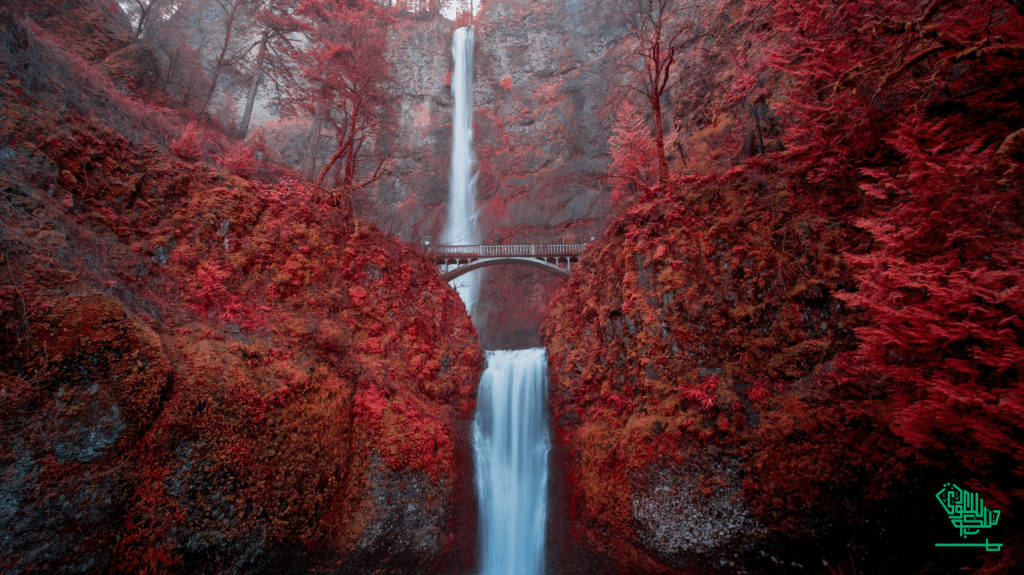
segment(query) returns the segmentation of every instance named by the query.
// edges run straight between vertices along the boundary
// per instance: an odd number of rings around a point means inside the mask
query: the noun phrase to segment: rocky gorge
[[[99,0],[0,6],[0,546],[0,568],[9,573],[476,573],[481,567],[470,426],[486,350],[546,346],[551,437],[539,441],[551,461],[543,560],[547,573],[926,573],[959,569],[982,574],[1014,573],[1023,565],[1021,384],[1024,124],[1019,2],[699,2],[692,15],[702,31],[680,54],[675,82],[665,95],[668,177],[636,177],[655,164],[643,102],[626,104],[628,38],[620,1],[488,2],[475,15],[474,149],[481,235],[485,243],[588,243],[569,280],[515,267],[484,269],[483,295],[472,319],[419,242],[443,235],[452,140],[452,22],[428,7],[327,2],[358,23],[373,10],[386,10],[388,49],[398,93],[377,144],[396,151],[392,175],[364,188],[315,186],[299,176],[305,115],[276,137],[269,129],[237,143],[172,97],[171,75],[113,4]],[[984,535],[1003,546],[997,553],[934,546],[958,537],[935,497],[940,485],[955,480],[1003,515]]]
[[[802,33],[769,15],[799,13],[805,22],[834,16],[803,8],[776,9],[759,2],[709,3],[701,24],[711,33],[681,60],[679,82],[664,101],[675,181],[639,193],[617,181],[614,143],[616,107],[630,78],[622,66],[625,29],[616,5],[600,2],[486,3],[477,21],[475,141],[479,162],[480,221],[487,243],[594,242],[568,283],[512,268],[486,275],[483,302],[474,318],[485,348],[535,346],[534,322],[543,317],[540,342],[550,350],[552,412],[556,434],[548,570],[555,573],[630,572],[676,573],[907,572],[954,564],[988,573],[1010,572],[1021,559],[1015,542],[1000,556],[968,557],[934,549],[930,541],[942,538],[944,518],[927,490],[945,475],[967,478],[991,501],[1016,509],[1009,474],[1020,475],[1019,459],[990,441],[982,451],[1003,462],[983,469],[949,459],[957,440],[926,440],[972,423],[957,398],[934,414],[910,416],[920,395],[905,386],[906,366],[946,356],[952,362],[984,360],[926,346],[906,357],[888,350],[868,359],[863,351],[888,305],[867,304],[858,291],[879,291],[866,267],[885,232],[874,226],[894,204],[879,204],[850,188],[875,189],[861,177],[822,179],[832,160],[801,148],[821,121],[814,106],[834,105],[806,76],[807,92],[793,89],[793,61],[781,57]],[[415,238],[438,235],[444,207],[391,187],[399,213],[417,215],[397,225]],[[408,126],[444,125],[449,103],[435,77],[435,95],[418,94]],[[847,127],[851,135],[881,144],[898,120],[873,111],[875,123]],[[1020,438],[999,414],[977,425],[1015,445]],[[1020,120],[1014,111],[991,141],[1006,147]],[[1020,241],[1019,228],[1005,236],[978,223],[976,237],[1005,238],[1004,250]],[[1010,401],[1011,388],[990,380],[976,384]],[[984,299],[999,322],[1017,316],[992,299]],[[982,179],[994,203],[1012,188]],[[953,317],[925,305],[930,325],[944,325]],[[942,12],[943,25],[957,26],[969,17],[953,10]],[[431,170],[436,197],[442,197],[444,164]],[[998,2],[989,8],[1009,21],[1020,15]],[[785,114],[806,114],[807,129],[791,124]],[[885,517],[896,506],[918,520]],[[882,163],[908,151],[875,152]],[[429,141],[444,147],[445,130],[436,130]],[[910,20],[914,7],[893,9]],[[987,168],[1017,173],[1009,163]],[[1018,529],[1001,532],[1019,542]]]

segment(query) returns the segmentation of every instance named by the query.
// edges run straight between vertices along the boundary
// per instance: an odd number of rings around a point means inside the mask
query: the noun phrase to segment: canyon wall
[[[1005,543],[1000,553],[966,554],[935,547],[957,535],[934,494],[950,481],[967,486],[1008,517],[1021,507],[1020,369],[1009,357],[1021,357],[1021,307],[1002,295],[1017,291],[1021,274],[1021,120],[1019,55],[988,54],[979,66],[949,67],[961,55],[957,47],[908,45],[901,27],[886,28],[878,22],[916,22],[923,12],[932,29],[986,43],[999,33],[1019,44],[1021,19],[1009,4],[996,0],[926,12],[929,2],[881,5],[843,2],[835,12],[813,2],[709,2],[705,19],[713,35],[678,61],[684,76],[676,89],[678,158],[670,158],[671,182],[615,219],[553,303],[542,333],[551,358],[551,401],[559,447],[555,460],[564,471],[552,515],[566,518],[554,535],[551,564],[561,573],[759,573],[830,572],[924,572],[936,566],[980,573],[1017,573],[1024,558],[1018,526],[995,526],[982,536]]]
[[[390,34],[390,58],[395,67],[399,95],[396,139],[400,156],[395,165],[395,177],[382,179],[377,185],[354,197],[356,211],[406,241],[418,242],[423,235],[439,237],[445,223],[445,207],[447,203],[452,131],[452,97],[450,87],[452,63],[452,37],[455,27],[451,21],[439,16],[424,16],[407,15],[398,18]]]
[[[477,109],[476,122],[480,174],[478,182],[482,224],[488,243],[586,243],[603,232],[611,212],[607,141],[611,122],[608,99],[615,89],[614,48],[620,29],[613,2],[576,1],[543,3],[501,2],[486,5],[481,13],[480,50],[476,88]],[[539,345],[536,328],[540,313],[565,281],[533,270],[515,267],[485,269],[481,299],[474,320],[481,332],[483,346],[512,347]]]

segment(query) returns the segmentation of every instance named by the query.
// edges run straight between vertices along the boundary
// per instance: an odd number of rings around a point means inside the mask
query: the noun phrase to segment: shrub
[[[255,152],[246,142],[239,141],[230,145],[224,154],[217,157],[217,161],[223,168],[231,173],[244,178],[251,178],[256,172],[258,167],[259,161]]]
[[[171,145],[172,152],[183,159],[194,161],[207,156],[211,156],[224,148],[224,137],[220,134],[199,125],[195,122],[190,122],[183,133]]]

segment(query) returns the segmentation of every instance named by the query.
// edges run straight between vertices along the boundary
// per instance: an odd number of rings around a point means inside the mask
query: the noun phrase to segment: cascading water
[[[479,386],[473,436],[482,541],[482,575],[540,575],[543,570],[547,496],[548,458],[551,442],[548,434],[546,352],[544,347],[524,350],[487,351],[487,366]]]
[[[452,48],[454,63],[451,81],[453,108],[452,159],[449,184],[449,199],[447,209],[447,224],[441,239],[443,245],[474,245],[480,243],[480,235],[476,225],[476,204],[474,163],[472,144],[473,86],[472,82],[473,60],[473,26],[455,29]],[[479,290],[480,280],[477,272],[470,272],[452,282],[465,303],[469,314],[473,314]]]
[[[479,384],[477,408],[473,426],[473,437],[482,542],[482,575],[540,575],[543,570],[547,493],[548,455],[550,448],[547,420],[547,396],[546,349],[487,351],[487,366]],[[454,69],[452,74],[453,116],[453,140],[447,221],[441,240],[445,245],[472,245],[481,243],[476,224],[475,179],[472,150],[472,104],[473,30],[472,26],[456,29],[453,38]],[[472,316],[480,288],[478,272],[469,272],[453,283]]]

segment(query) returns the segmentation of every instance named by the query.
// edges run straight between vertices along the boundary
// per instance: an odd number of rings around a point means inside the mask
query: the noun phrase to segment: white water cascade
[[[482,546],[481,575],[539,575],[543,574],[545,530],[547,505],[548,456],[551,444],[548,432],[546,349],[487,351],[487,367],[481,378],[473,427],[473,438]],[[453,141],[446,225],[440,243],[447,245],[472,245],[480,243],[481,237],[476,225],[477,213],[472,135],[473,93],[473,30],[473,26],[456,29],[453,38],[454,67],[451,81],[453,100]],[[480,288],[479,272],[469,272],[453,282],[469,313],[473,314]]]
[[[475,184],[476,178],[472,145],[473,86],[473,26],[455,29],[452,48],[454,64],[451,81],[453,109],[452,160],[449,181],[449,198],[447,208],[447,224],[442,234],[441,243],[447,245],[474,245],[480,243],[480,233],[476,225],[477,210]],[[480,287],[479,273],[474,271],[453,280],[453,286],[457,289],[471,316],[474,311]]]
[[[543,571],[547,497],[548,459],[551,443],[548,431],[546,351],[543,347],[523,350],[487,351],[487,366],[479,385],[473,437],[482,542],[481,575],[541,575]]]

